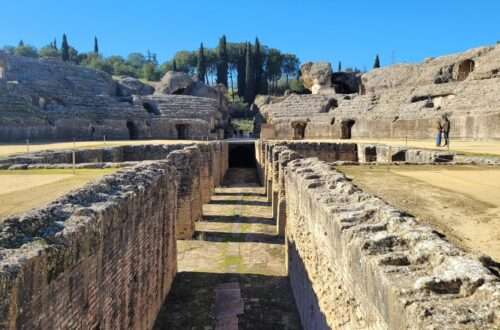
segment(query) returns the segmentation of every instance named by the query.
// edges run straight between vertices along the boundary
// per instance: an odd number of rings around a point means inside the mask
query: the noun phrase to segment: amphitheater
[[[116,80],[103,73],[49,60],[35,60],[0,54],[0,179],[0,329],[500,329],[500,165],[499,128],[500,47],[486,47],[413,65],[399,65],[363,74],[334,74],[325,63],[307,63],[302,68],[302,78],[312,95],[258,96],[255,105],[259,108],[258,139],[226,139],[229,115],[219,88],[211,88],[169,72],[156,90],[130,79]],[[434,123],[445,112],[452,122],[451,147],[439,149],[432,145]]]

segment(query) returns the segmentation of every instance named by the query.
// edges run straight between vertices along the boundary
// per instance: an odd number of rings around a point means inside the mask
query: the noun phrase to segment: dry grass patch
[[[471,166],[346,166],[337,168],[353,179],[354,183],[363,189],[382,198],[396,207],[416,216],[421,222],[428,223],[457,244],[468,250],[488,255],[500,261],[500,168]]]
[[[61,196],[90,182],[97,180],[103,176],[114,172],[118,169],[86,169],[76,170],[73,174],[73,170],[56,170],[48,169],[46,170],[26,170],[12,171],[4,170],[0,171],[0,222],[7,217],[25,212],[32,209],[42,207]]]

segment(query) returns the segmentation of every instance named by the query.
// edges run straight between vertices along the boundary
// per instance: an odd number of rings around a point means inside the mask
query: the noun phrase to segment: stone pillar
[[[172,152],[166,159],[172,163],[177,170],[179,178],[179,184],[177,196],[177,208],[176,239],[189,239],[193,237],[195,230],[195,222],[200,220],[202,216],[202,196],[200,186],[200,172],[201,154],[198,147],[189,147],[182,150]]]

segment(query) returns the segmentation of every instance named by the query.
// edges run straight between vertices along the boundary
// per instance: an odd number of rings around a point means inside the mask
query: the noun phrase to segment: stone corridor
[[[267,202],[263,188],[258,186],[255,169],[231,168],[227,173],[223,187],[217,189],[210,203],[203,207],[204,220],[196,224],[195,240],[178,241],[178,273],[170,292],[156,322],[155,329],[226,329],[300,329],[300,323],[285,268],[285,249],[283,240],[275,236],[276,228],[272,215],[271,205]]]

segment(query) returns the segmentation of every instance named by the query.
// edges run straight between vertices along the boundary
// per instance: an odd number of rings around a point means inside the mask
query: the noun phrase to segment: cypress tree
[[[226,37],[224,34],[219,41],[218,51],[218,55],[217,78],[217,83],[219,84],[223,84],[227,89],[228,85],[228,63],[227,44]]]
[[[55,37],[53,43],[53,48],[56,50],[58,50],[57,43],[57,41]]]
[[[261,46],[260,42],[258,38],[256,38],[255,45],[255,55],[254,59],[255,73],[255,92],[256,94],[261,93],[266,93],[266,90],[264,88],[263,78],[264,78],[262,54]]]
[[[342,72],[342,65],[340,61],[339,60],[338,67],[338,72]]]
[[[377,54],[375,59],[373,68],[380,68],[381,66],[380,62],[379,55]]]
[[[246,71],[245,78],[245,101],[249,104],[253,103],[255,96],[255,74],[254,59],[252,51],[252,45],[249,43],[247,43],[246,50],[246,66],[245,73]]]
[[[245,92],[245,88],[246,74],[245,70],[246,68],[245,64],[246,62],[246,45],[240,44],[239,48],[237,66],[237,70],[238,80],[237,78],[238,93],[239,97],[243,97]]]
[[[201,43],[198,54],[197,71],[198,78],[200,82],[205,82],[206,72],[206,59],[205,57],[203,43]]]
[[[61,48],[61,56],[63,61],[68,61],[70,56],[69,53],[69,45],[68,43],[66,34],[63,34]]]
[[[176,60],[174,59],[173,58],[172,67],[172,71],[176,72],[177,70],[176,64]]]
[[[99,54],[99,49],[98,40],[96,36],[94,39],[94,52],[96,55]]]

